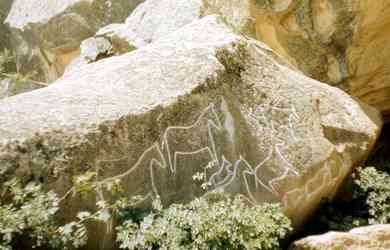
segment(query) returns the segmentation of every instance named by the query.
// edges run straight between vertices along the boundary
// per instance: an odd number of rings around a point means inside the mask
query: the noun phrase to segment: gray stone
[[[127,41],[135,47],[140,48],[169,34],[185,25],[197,20],[206,15],[213,14],[220,14],[228,24],[232,26],[236,32],[246,33],[248,35],[254,35],[254,21],[251,17],[250,12],[250,4],[254,1],[248,0],[241,1],[233,0],[220,1],[216,0],[168,0],[164,1],[156,0],[147,0],[136,8],[136,9],[126,21],[122,29],[118,32],[120,37],[125,37]],[[253,27],[249,29],[252,24]]]
[[[123,55],[109,58],[85,66],[66,75],[49,87],[0,100],[0,178],[4,180],[14,176],[42,181],[62,194],[71,188],[71,177],[89,170],[98,170],[100,178],[120,177],[126,196],[141,195],[145,198],[143,206],[149,206],[152,197],[159,195],[165,205],[175,202],[186,202],[209,191],[218,189],[237,194],[243,194],[251,203],[280,202],[285,212],[297,226],[306,220],[324,197],[333,197],[346,176],[367,157],[381,129],[381,121],[378,113],[373,109],[357,102],[340,90],[309,78],[294,70],[267,47],[257,41],[237,35],[217,16],[207,16],[180,29],[147,46]],[[70,216],[81,209],[92,208],[96,198],[86,199],[65,200],[63,215]],[[105,238],[96,229],[89,245],[90,249],[109,249],[112,244],[112,228],[108,228]],[[200,172],[205,173],[205,183],[194,181],[193,176]],[[97,199],[108,198],[102,195]]]
[[[17,56],[18,71],[23,74],[35,73],[34,80],[38,80],[44,82],[51,82],[57,79],[64,72],[64,68],[76,57],[79,55],[79,48],[81,41],[95,34],[98,29],[108,24],[115,22],[122,22],[129,14],[142,0],[58,0],[54,1],[50,0],[15,0],[8,16],[5,22],[10,28],[11,32],[12,46]]]
[[[227,0],[223,1],[215,0],[148,0],[138,6],[131,15],[127,18],[125,23],[119,24],[111,24],[99,30],[94,37],[87,39],[90,41],[96,38],[96,42],[90,42],[84,46],[86,50],[95,50],[96,46],[103,37],[107,40],[111,42],[112,47],[105,50],[100,50],[100,53],[104,59],[108,54],[115,55],[119,55],[147,45],[167,35],[192,22],[210,14],[220,14],[224,19],[236,32],[250,36],[254,36],[255,26],[254,20],[251,16],[251,3],[253,6],[253,0]],[[89,62],[88,55],[82,52],[79,58],[75,59],[66,71],[68,72],[72,69],[81,67]],[[110,54],[109,50],[112,50]]]
[[[92,38],[84,40],[81,45],[81,53],[87,61],[92,62],[92,61],[96,61],[98,59],[99,55],[105,54],[109,54],[112,49],[112,47],[110,41],[109,41],[103,37],[99,37],[95,38]]]

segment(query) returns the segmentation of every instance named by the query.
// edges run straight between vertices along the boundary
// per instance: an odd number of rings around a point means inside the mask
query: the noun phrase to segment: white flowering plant
[[[205,250],[213,249],[218,250],[226,249],[239,250],[275,250],[280,248],[280,241],[292,231],[289,219],[283,215],[279,204],[264,204],[251,206],[243,196],[232,197],[223,193],[214,193],[207,196],[196,199],[188,204],[175,204],[163,210],[160,202],[155,202],[153,211],[139,223],[129,220],[124,222],[121,226],[117,227],[117,239],[122,249],[135,250],[150,249]]]

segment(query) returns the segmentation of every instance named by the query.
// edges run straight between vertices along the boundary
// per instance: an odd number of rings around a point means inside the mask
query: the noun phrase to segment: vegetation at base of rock
[[[55,216],[59,209],[59,199],[54,192],[44,192],[40,186],[32,183],[23,188],[18,181],[12,180],[3,185],[0,202],[0,250],[25,249],[40,247],[46,247],[56,249],[62,249],[63,242],[59,233],[59,225],[57,224]]]
[[[161,203],[155,203],[153,212],[142,220],[139,224],[129,220],[117,228],[118,232],[118,240],[122,249],[136,250],[137,249],[201,249],[245,249],[274,250],[280,247],[279,241],[285,237],[291,230],[290,221],[282,214],[280,206],[276,204],[267,204],[252,206],[248,205],[245,199],[239,195],[233,198],[225,194],[212,193],[211,195],[196,199],[187,205],[177,204],[172,205],[166,209],[162,209]]]
[[[80,211],[74,220],[66,224],[61,223],[58,218],[61,202],[73,195],[84,195],[91,192],[96,192],[96,183],[90,180],[94,175],[89,172],[81,176],[77,176],[74,181],[75,185],[66,195],[60,198],[54,191],[45,192],[41,186],[31,182],[24,187],[16,178],[2,185],[0,196],[0,250],[9,250],[38,248],[58,250],[77,249],[85,245],[88,239],[87,223],[92,221],[105,222],[109,220],[113,214],[117,214],[120,211],[127,209],[133,204],[139,200],[138,196],[131,199],[118,199],[114,203],[110,204],[100,200],[96,204],[97,209],[93,212],[87,211]],[[103,186],[111,192],[115,189],[116,180],[108,181],[99,183],[99,189]]]
[[[31,248],[61,250],[78,249],[87,243],[88,237],[87,222],[95,221],[102,222],[113,220],[118,221],[117,234],[117,239],[123,249],[255,249],[264,250],[279,249],[281,240],[287,236],[292,230],[289,219],[281,211],[281,207],[277,204],[265,204],[253,206],[242,196],[233,197],[224,193],[212,193],[197,199],[186,205],[176,204],[164,209],[159,199],[153,201],[153,211],[137,211],[134,206],[142,197],[135,197],[131,199],[119,198],[111,204],[105,201],[101,200],[96,203],[96,211],[79,211],[75,220],[63,225],[58,219],[58,214],[61,202],[72,195],[85,195],[103,187],[108,191],[118,194],[118,181],[114,179],[107,182],[92,182],[93,174],[88,173],[74,179],[75,186],[64,196],[60,198],[53,191],[45,192],[40,185],[30,183],[23,187],[19,181],[14,179],[2,185],[0,208],[0,250],[33,249]]]
[[[369,167],[364,169],[360,169],[358,172],[358,177],[355,178],[355,182],[359,188],[355,195],[365,196],[367,205],[370,217],[368,221],[370,225],[371,224],[383,224],[390,223],[390,176],[388,173],[377,170],[373,167]]]

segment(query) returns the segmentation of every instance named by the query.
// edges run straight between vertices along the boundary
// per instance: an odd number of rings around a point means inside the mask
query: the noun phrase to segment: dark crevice
[[[351,176],[340,194],[332,201],[324,200],[317,211],[305,225],[302,230],[291,236],[285,245],[285,249],[288,249],[288,245],[295,241],[309,236],[323,234],[332,231],[349,231],[353,225],[353,221],[358,219],[361,226],[367,225],[367,223],[369,216],[368,207],[366,203],[365,197],[354,197],[353,193],[356,188]],[[390,173],[390,124],[386,124],[383,128],[382,132],[375,147],[364,166],[372,166],[382,171]]]

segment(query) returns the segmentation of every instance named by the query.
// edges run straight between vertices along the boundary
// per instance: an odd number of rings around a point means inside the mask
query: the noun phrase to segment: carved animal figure
[[[221,130],[222,126],[218,116],[214,108],[214,104],[210,104],[193,124],[188,126],[174,126],[167,128],[163,136],[161,147],[163,151],[168,158],[168,163],[173,174],[175,174],[177,170],[177,164],[179,156],[190,156],[206,151],[210,158],[210,162],[215,162],[217,166],[220,166],[213,134],[213,130]]]

